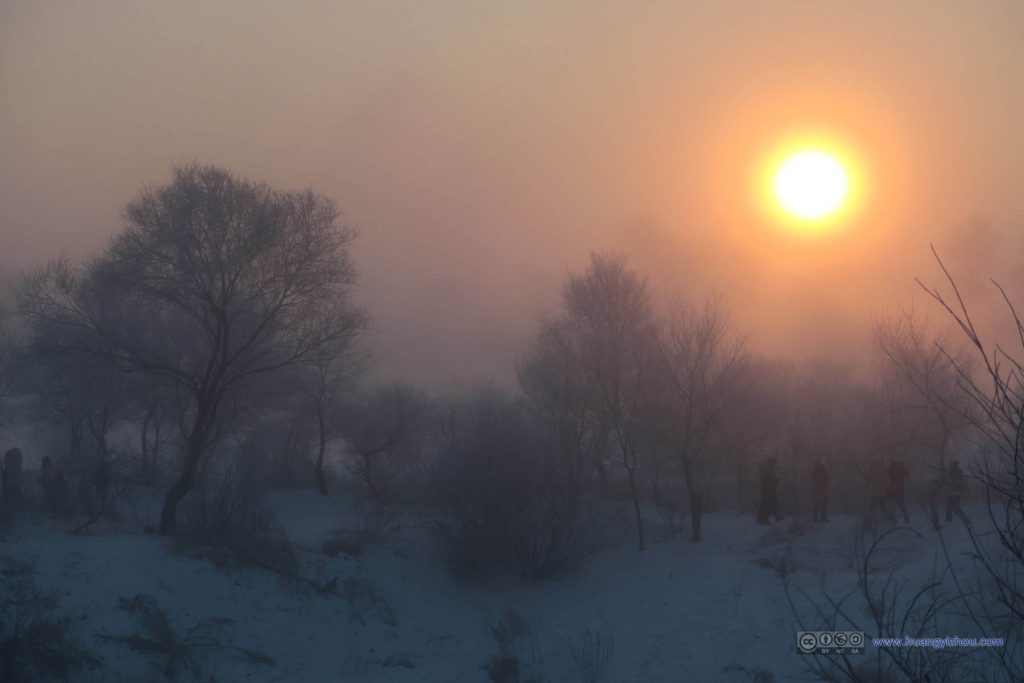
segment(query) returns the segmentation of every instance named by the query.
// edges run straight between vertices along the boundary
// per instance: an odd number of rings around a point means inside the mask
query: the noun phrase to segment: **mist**
[[[607,2],[483,7],[470,2],[357,4],[302,2],[281,5],[95,2],[86,5],[5,2],[0,12],[0,266],[11,278],[64,252],[80,260],[97,254],[121,227],[121,209],[142,187],[167,182],[171,167],[192,161],[220,164],[241,175],[294,190],[309,187],[336,200],[360,235],[355,246],[360,298],[374,318],[373,350],[378,371],[435,386],[511,379],[515,360],[544,312],[556,305],[564,276],[586,264],[591,251],[622,250],[664,297],[723,293],[759,348],[780,355],[862,354],[872,315],[915,296],[914,277],[933,273],[928,244],[942,248],[971,217],[981,216],[1016,251],[1024,204],[1018,181],[1024,168],[1024,62],[1018,44],[1024,9],[1014,2],[962,3],[652,3],[641,9]],[[793,130],[824,125],[857,148],[872,188],[854,222],[835,238],[808,240],[777,229],[753,205],[749,171],[763,150]]]
[[[515,3],[297,0],[289,3],[4,0],[0,19],[0,681],[276,680],[444,683],[884,681],[1024,681],[1024,191],[1024,2],[761,0]]]

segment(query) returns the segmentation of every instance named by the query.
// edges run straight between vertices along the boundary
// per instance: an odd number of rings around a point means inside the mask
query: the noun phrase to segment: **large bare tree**
[[[101,256],[78,270],[63,258],[26,280],[20,300],[23,313],[89,332],[96,340],[86,351],[103,353],[120,361],[127,370],[151,374],[177,385],[189,401],[182,427],[184,446],[182,472],[166,494],[160,521],[161,534],[176,531],[176,507],[195,482],[200,463],[214,436],[222,408],[253,378],[300,364],[315,362],[363,330],[365,316],[350,301],[355,272],[349,253],[355,231],[339,223],[340,211],[332,201],[311,191],[287,192],[237,177],[219,167],[194,164],[175,169],[170,185],[145,190],[124,208],[125,226]]]
[[[596,406],[586,384],[579,335],[573,333],[578,328],[564,317],[547,316],[541,323],[539,332],[526,356],[517,368],[520,386],[531,409],[555,445],[557,456],[557,476],[564,487],[569,514],[573,517],[577,513],[586,473],[591,466],[597,473],[602,489],[607,489],[607,474],[603,462],[607,431],[593,413]]]
[[[717,442],[723,441],[729,432],[744,427],[740,419],[744,401],[750,397],[749,384],[753,379],[751,359],[742,339],[731,330],[728,313],[715,298],[709,298],[701,309],[692,309],[682,306],[667,320],[659,336],[657,371],[649,385],[648,406],[659,438],[679,461],[690,505],[691,541],[701,540],[701,521],[704,509],[703,487],[700,482]]]
[[[955,438],[970,422],[970,407],[959,385],[958,364],[970,372],[970,361],[949,335],[931,330],[923,319],[911,308],[876,321],[872,329],[874,344],[879,357],[879,367],[883,393],[890,397],[892,419],[898,422],[893,431],[903,432],[907,440],[924,441],[926,450],[935,459],[928,463],[940,473],[945,470],[946,458]]]
[[[14,365],[14,361],[16,346],[16,340],[13,327],[12,317],[9,310],[0,301],[0,401],[6,397],[10,386],[11,376]]]
[[[593,254],[589,268],[583,274],[570,276],[563,294],[563,324],[574,338],[573,345],[578,355],[580,390],[587,394],[591,414],[599,432],[607,435],[625,470],[636,519],[639,549],[644,550],[644,530],[639,499],[638,471],[649,433],[643,402],[645,383],[652,369],[656,328],[647,281],[628,266],[625,256],[618,254]]]
[[[983,456],[972,466],[972,473],[982,485],[991,532],[968,530],[973,542],[975,575],[972,583],[949,561],[949,567],[959,590],[966,615],[981,632],[998,633],[1004,637],[1007,647],[994,651],[992,658],[1000,668],[1000,680],[1024,680],[1024,660],[1019,644],[1024,633],[1024,321],[1011,295],[997,283],[993,283],[1003,303],[1010,323],[1010,333],[1005,341],[994,341],[976,321],[956,280],[933,249],[946,281],[942,289],[920,284],[948,315],[962,333],[976,365],[965,363],[962,355],[939,343],[937,348],[955,370],[959,388],[974,410],[966,415],[980,436]]]

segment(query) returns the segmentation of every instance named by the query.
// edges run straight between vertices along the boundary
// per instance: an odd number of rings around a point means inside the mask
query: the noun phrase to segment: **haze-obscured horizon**
[[[661,296],[724,294],[756,349],[775,354],[856,356],[864,350],[872,317],[915,296],[914,276],[936,279],[928,247],[933,242],[969,280],[997,274],[1024,283],[1020,234],[1024,221],[1024,55],[1019,48],[1024,6],[1015,2],[809,3],[792,0],[775,2],[538,4],[297,2],[260,6],[251,3],[7,2],[0,6],[0,266],[9,277],[66,251],[79,260],[97,252],[120,226],[120,208],[145,185],[168,182],[172,166],[197,160],[284,188],[310,187],[336,200],[361,234],[355,249],[360,298],[376,325],[371,345],[381,371],[433,386],[509,378],[542,310],[554,308],[567,272],[581,270],[593,250],[623,250]],[[825,129],[855,148],[870,177],[871,191],[849,229],[828,239],[802,239],[770,225],[753,204],[749,175],[759,156],[785,136],[807,129]]]

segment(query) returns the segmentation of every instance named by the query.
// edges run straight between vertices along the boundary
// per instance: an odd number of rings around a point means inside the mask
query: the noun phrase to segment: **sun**
[[[818,149],[803,149],[785,157],[774,173],[772,185],[775,199],[786,213],[802,221],[821,221],[832,217],[842,208],[850,193],[850,177],[842,162],[834,155]]]

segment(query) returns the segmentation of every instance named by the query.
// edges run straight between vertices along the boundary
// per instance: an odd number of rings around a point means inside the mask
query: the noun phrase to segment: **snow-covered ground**
[[[76,616],[74,631],[80,644],[103,659],[103,670],[85,679],[114,682],[161,680],[153,659],[96,634],[127,636],[139,630],[135,619],[119,607],[119,600],[145,593],[168,611],[180,632],[211,616],[229,618],[224,639],[274,658],[274,666],[254,663],[224,650],[211,650],[203,656],[203,680],[232,681],[304,681],[433,682],[488,681],[485,665],[498,650],[490,628],[510,608],[525,618],[529,629],[516,645],[524,680],[580,681],[569,643],[587,629],[615,642],[603,682],[631,682],[812,680],[795,648],[796,625],[777,567],[788,566],[790,581],[813,594],[825,580],[832,587],[852,586],[856,579],[852,553],[858,519],[836,515],[829,523],[794,529],[787,520],[769,527],[755,525],[751,516],[725,512],[709,514],[704,523],[705,540],[695,545],[684,538],[654,542],[641,554],[630,541],[587,558],[579,570],[559,580],[531,582],[510,578],[463,584],[450,577],[435,550],[425,524],[407,514],[399,530],[356,557],[323,555],[319,547],[346,515],[343,503],[309,493],[278,493],[274,498],[280,521],[300,554],[303,574],[318,581],[355,579],[373,592],[360,591],[350,600],[322,594],[269,572],[251,569],[225,570],[205,559],[175,553],[163,539],[147,534],[102,532],[73,537],[59,521],[22,521],[15,536],[0,544],[0,555],[34,563],[41,587],[59,592],[62,610]],[[941,549],[921,510],[914,510],[920,536],[900,541],[900,552],[926,575]],[[962,529],[949,527],[948,539],[963,543]]]

